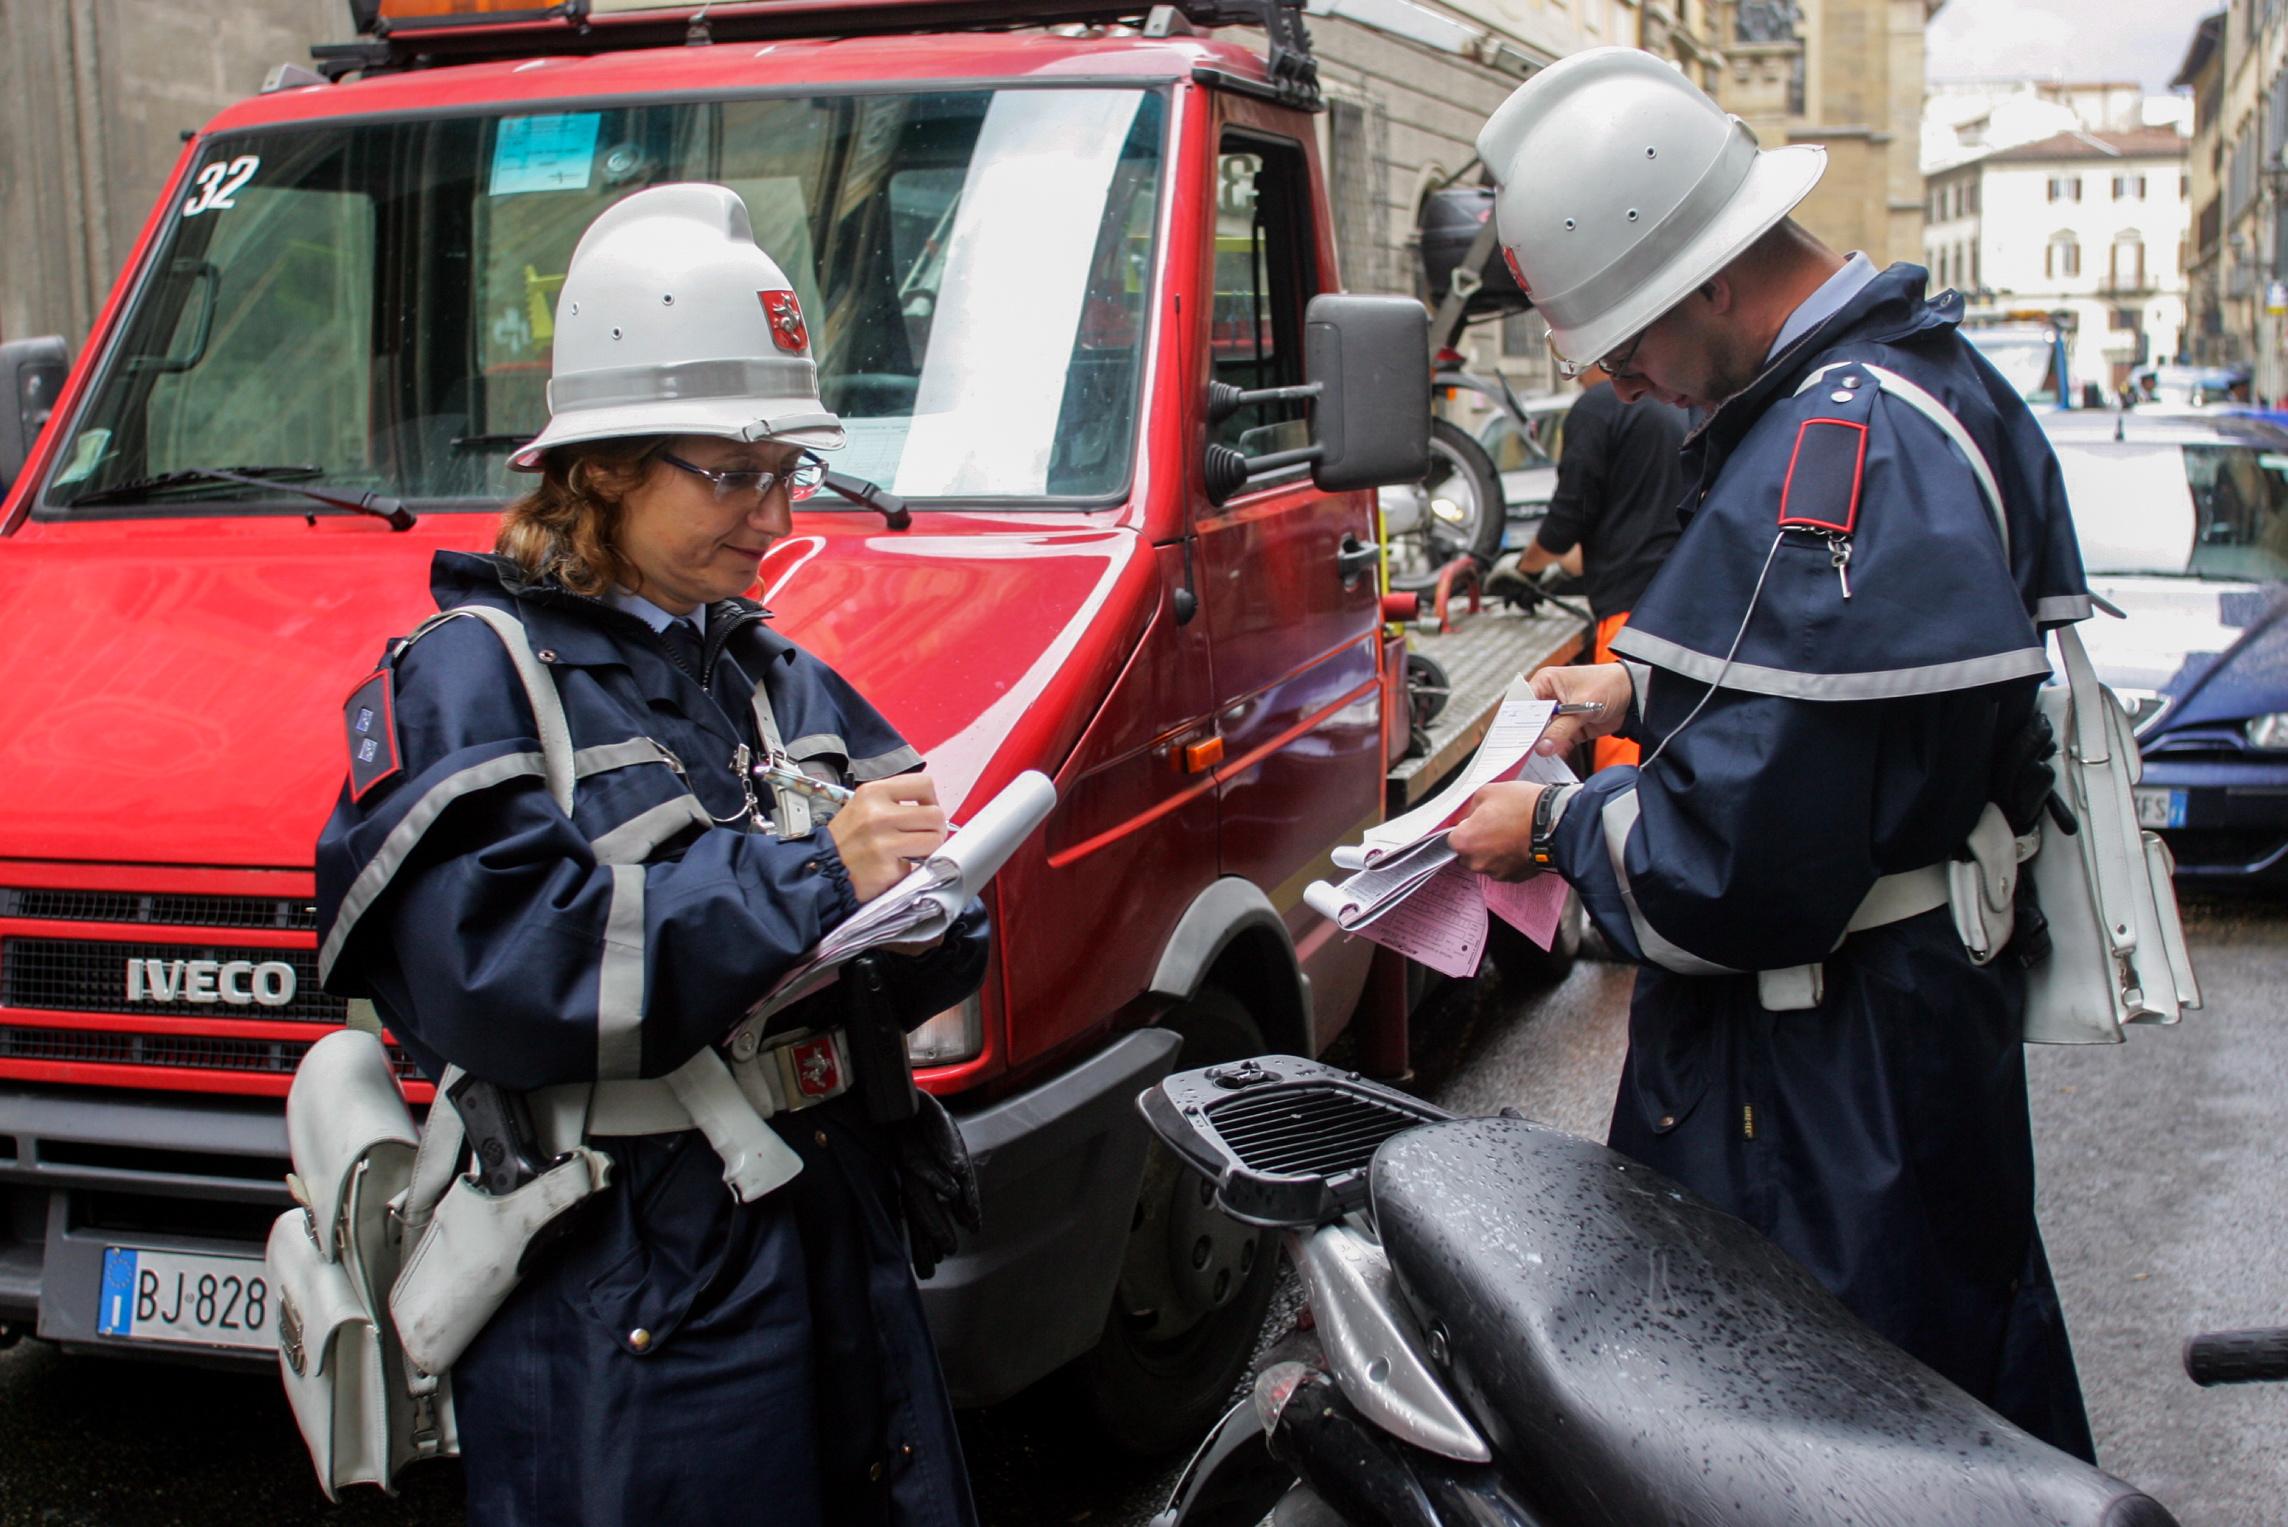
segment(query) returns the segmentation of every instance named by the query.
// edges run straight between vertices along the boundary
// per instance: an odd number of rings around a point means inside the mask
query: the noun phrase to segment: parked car
[[[1516,549],[1530,540],[1557,487],[1557,465],[1562,453],[1565,421],[1580,392],[1571,391],[1518,398],[1519,417],[1504,411],[1493,413],[1479,429],[1478,440],[1496,465],[1507,509],[1503,549]]]
[[[2125,612],[2126,621],[2097,616],[2081,628],[2100,676],[2132,708],[2145,760],[2137,801],[2140,818],[2169,841],[2183,882],[2210,884],[2288,884],[2288,528],[2288,430],[2261,420],[2225,415],[2151,415],[2057,414],[2043,417],[2063,471],[2093,591]]]

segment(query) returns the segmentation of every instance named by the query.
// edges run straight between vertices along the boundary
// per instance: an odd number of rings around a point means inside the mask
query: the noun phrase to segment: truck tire
[[[1389,582],[1392,590],[1420,592],[1435,588],[1440,570],[1455,557],[1468,552],[1484,569],[1500,554],[1507,510],[1497,470],[1482,446],[1464,430],[1447,420],[1432,420],[1429,472],[1421,482],[1385,490],[1384,540],[1388,548]],[[1396,504],[1398,495],[1407,496],[1403,510]]]
[[[1505,988],[1530,990],[1554,986],[1569,974],[1581,953],[1587,919],[1578,895],[1569,890],[1550,949],[1544,950],[1498,916],[1489,918],[1486,959],[1496,968]]]
[[[1275,1233],[1242,1226],[1212,1208],[1212,1187],[1155,1141],[1150,1150],[1119,1285],[1099,1344],[1066,1370],[1082,1414],[1097,1437],[1127,1455],[1152,1456],[1197,1443],[1224,1409],[1247,1368],[1277,1280],[1278,1245]],[[1241,1003],[1221,990],[1207,987],[1163,1020],[1184,1039],[1175,1067],[1186,1069],[1262,1054],[1262,1033]]]

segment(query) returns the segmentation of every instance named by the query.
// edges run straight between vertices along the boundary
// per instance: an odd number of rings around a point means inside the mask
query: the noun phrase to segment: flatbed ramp
[[[1425,753],[1404,759],[1389,771],[1386,808],[1393,816],[1433,792],[1476,750],[1498,709],[1501,696],[1513,678],[1546,665],[1570,662],[1584,649],[1589,630],[1579,617],[1545,604],[1532,614],[1505,607],[1456,616],[1452,633],[1441,635],[1427,625],[1415,627],[1410,634],[1409,649],[1436,661],[1447,673],[1450,691],[1446,706],[1429,725],[1430,745]]]

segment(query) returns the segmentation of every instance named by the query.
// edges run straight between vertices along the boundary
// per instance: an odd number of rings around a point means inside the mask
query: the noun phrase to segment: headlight
[[[2274,712],[2255,717],[2244,723],[2244,732],[2253,748],[2272,751],[2288,751],[2288,712]]]
[[[2167,708],[2169,698],[2158,690],[2129,688],[2116,688],[2114,694],[2128,715],[2133,732],[2141,731]]]
[[[905,1039],[910,1064],[921,1067],[951,1064],[974,1058],[982,1050],[982,1007],[979,997],[973,994],[957,1006],[939,1013],[910,1032]]]

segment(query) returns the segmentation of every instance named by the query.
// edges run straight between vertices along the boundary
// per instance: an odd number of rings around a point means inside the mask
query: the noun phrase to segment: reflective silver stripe
[[[611,899],[599,972],[597,1007],[597,1075],[600,1080],[640,1075],[645,965],[645,868],[638,864],[613,864]]]
[[[1642,809],[1633,789],[1610,796],[1604,804],[1600,818],[1610,861],[1633,931],[1646,958],[1654,964],[1679,973],[1694,975],[1729,975],[1743,972],[1702,959],[1682,949],[1654,931],[1639,907],[1633,893],[1625,861],[1627,839],[1638,820]]]
[[[318,957],[320,982],[326,979],[360,918],[380,896],[431,825],[454,802],[471,793],[517,777],[545,777],[545,762],[539,753],[521,753],[499,757],[461,770],[436,784],[411,807],[363,867],[349,889]]]
[[[2094,610],[2093,600],[2088,594],[2047,597],[2038,602],[2034,614],[2037,624],[2046,625],[2074,622],[2090,618]]]
[[[645,763],[666,764],[669,756],[658,744],[647,738],[634,738],[627,741],[581,749],[573,758],[575,778],[584,779],[596,774]]]
[[[1654,670],[1650,664],[1639,661],[1621,660],[1632,686],[1634,706],[1640,720],[1649,714],[1649,690]]]
[[[711,816],[696,798],[687,794],[653,806],[593,839],[592,847],[599,863],[613,865],[641,865],[655,850],[690,827],[709,828],[714,824]]]
[[[545,391],[553,413],[574,408],[637,405],[684,399],[717,400],[816,397],[816,364],[806,357],[759,357],[701,360],[676,363],[599,368],[562,375],[551,380]],[[814,415],[818,425],[838,424],[836,416],[820,411]]]
[[[1612,649],[1709,685],[1722,678],[1726,688],[1778,697],[1822,701],[1852,701],[1896,698],[1942,693],[2048,674],[2051,667],[2043,647],[2037,646],[1977,658],[1913,668],[1834,675],[1811,674],[1734,661],[1728,666],[1721,660],[1629,626],[1616,636]]]
[[[851,760],[848,770],[852,778],[861,783],[909,772],[920,765],[921,757],[911,746],[900,747],[868,758]]]

